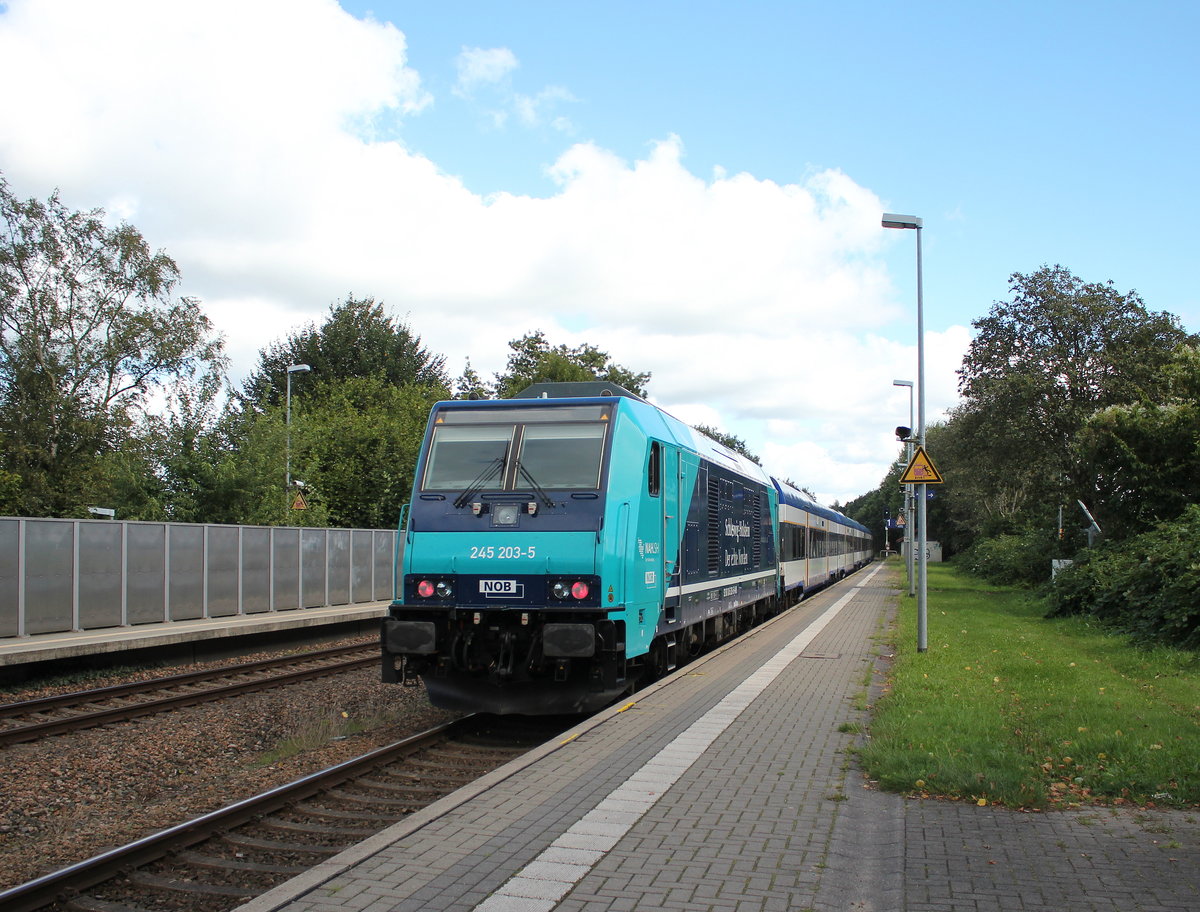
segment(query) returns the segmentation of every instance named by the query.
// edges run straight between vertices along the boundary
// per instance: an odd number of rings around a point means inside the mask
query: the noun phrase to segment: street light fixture
[[[905,556],[910,598],[915,596],[914,553],[913,529],[914,525],[913,484],[905,484],[905,540],[906,552]],[[909,391],[910,405],[909,428],[911,429],[913,421],[913,394],[914,382],[910,380],[898,380],[893,380],[893,385],[899,387],[907,387]],[[905,440],[907,461],[911,463],[913,454],[913,442],[910,431]]]
[[[917,443],[924,449],[926,440],[923,305],[921,235],[924,221],[916,216],[885,213],[882,217],[882,226],[887,228],[916,230],[917,279],[918,407]],[[919,652],[927,652],[927,483],[921,482],[916,485],[918,517],[917,550],[918,619],[917,646]]]
[[[296,364],[287,366],[286,419],[286,490],[290,493],[292,486],[290,467],[290,430],[291,408],[291,386],[293,373],[308,372],[312,369],[308,364]]]

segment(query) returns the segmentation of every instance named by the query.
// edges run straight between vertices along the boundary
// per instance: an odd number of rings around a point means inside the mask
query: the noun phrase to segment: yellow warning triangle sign
[[[943,484],[944,480],[930,459],[923,446],[918,446],[913,456],[899,480],[899,484]]]
[[[303,510],[307,509],[307,505],[303,497],[301,492],[297,491],[296,495],[291,508],[294,510]]]

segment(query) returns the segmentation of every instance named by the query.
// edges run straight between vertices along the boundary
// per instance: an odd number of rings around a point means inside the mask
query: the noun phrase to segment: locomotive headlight
[[[493,526],[516,526],[520,509],[519,505],[514,503],[496,504],[491,506],[492,522]]]
[[[552,596],[559,600],[566,600],[571,594],[571,587],[565,581],[557,581],[552,584],[551,591]]]
[[[449,582],[443,580],[438,582],[435,587],[436,594],[439,598],[446,599],[453,597],[453,585]]]
[[[432,582],[428,580],[421,580],[417,586],[417,592],[420,597],[425,598],[429,598],[433,596],[435,592],[435,588]]]
[[[577,600],[582,600],[587,598],[589,594],[589,587],[587,583],[583,581],[576,581],[570,588],[571,595]]]

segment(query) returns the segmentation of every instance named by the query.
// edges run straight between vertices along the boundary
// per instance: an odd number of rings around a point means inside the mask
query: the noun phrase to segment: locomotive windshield
[[[514,429],[512,425],[505,427],[436,427],[425,474],[425,489],[430,490],[457,490],[476,482],[479,490],[497,490],[502,487],[504,476],[503,467],[510,449]]]
[[[563,407],[504,409],[445,409],[436,418],[422,486],[425,491],[507,491],[528,489],[531,482],[543,489],[599,489],[610,410],[608,406],[573,406]]]

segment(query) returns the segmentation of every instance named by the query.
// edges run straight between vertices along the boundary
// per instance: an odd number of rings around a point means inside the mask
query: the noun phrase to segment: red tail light
[[[587,598],[590,590],[588,584],[583,581],[576,581],[571,587],[571,595],[577,600],[582,600]]]
[[[433,597],[435,590],[433,583],[428,580],[421,580],[417,586],[417,592],[420,597],[425,598]]]

